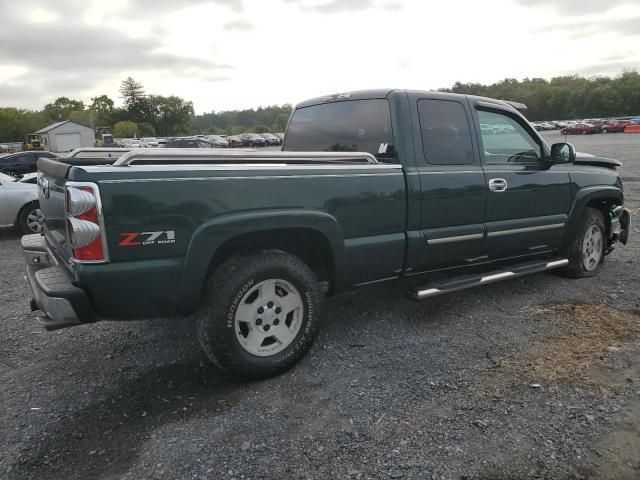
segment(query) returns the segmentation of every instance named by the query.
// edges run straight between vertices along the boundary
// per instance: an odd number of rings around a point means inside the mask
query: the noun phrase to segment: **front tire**
[[[569,265],[560,272],[571,278],[580,278],[591,277],[597,274],[601,268],[605,256],[606,242],[606,231],[603,214],[598,209],[587,207],[583,212],[578,225],[569,243],[565,249],[565,254],[569,261]]]
[[[267,378],[283,373],[295,365],[306,353],[311,346],[317,334],[320,321],[319,315],[322,304],[323,294],[315,275],[303,261],[288,253],[276,250],[267,250],[246,256],[235,256],[229,259],[212,274],[207,282],[204,302],[197,315],[197,327],[198,339],[205,354],[216,366],[230,373],[253,379]]]

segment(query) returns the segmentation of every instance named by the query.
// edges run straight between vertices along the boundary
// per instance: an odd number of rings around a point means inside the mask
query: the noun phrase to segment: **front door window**
[[[484,163],[489,165],[494,164],[525,163],[537,163],[542,157],[542,150],[541,146],[520,123],[507,115],[490,111],[477,110],[480,127]]]

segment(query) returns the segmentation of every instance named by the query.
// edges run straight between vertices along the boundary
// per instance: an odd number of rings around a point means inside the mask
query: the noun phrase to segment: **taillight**
[[[99,192],[95,184],[68,182],[66,188],[65,210],[66,214],[67,229],[74,259],[79,262],[106,262],[107,258],[105,234],[102,225]]]

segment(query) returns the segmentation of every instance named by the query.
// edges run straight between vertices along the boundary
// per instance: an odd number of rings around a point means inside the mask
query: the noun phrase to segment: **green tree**
[[[124,102],[126,108],[131,109],[138,102],[146,97],[145,91],[143,85],[135,80],[131,77],[129,77],[122,81],[121,85],[119,90]]]
[[[89,108],[95,111],[100,114],[109,114],[113,112],[114,108],[114,101],[106,95],[101,95],[92,98],[92,102]]]
[[[0,108],[0,142],[21,142],[27,134],[32,133],[46,126],[50,123],[50,119],[42,112],[32,111],[9,107],[7,108]]]
[[[44,113],[47,114],[52,121],[56,122],[68,120],[72,111],[84,110],[85,107],[83,102],[78,100],[70,99],[67,97],[58,97],[51,103],[44,106]]]
[[[101,95],[92,98],[92,102],[89,109],[95,112],[95,126],[107,126],[112,124],[113,120],[112,116],[115,110],[114,105],[114,101],[106,95]]]
[[[153,107],[150,102],[142,84],[136,81],[130,76],[121,83],[120,92],[124,102],[125,110],[129,113],[129,118],[139,123],[146,122],[152,123],[153,119]]]
[[[156,131],[153,125],[147,122],[142,122],[138,124],[138,136],[143,137],[151,137],[156,135]]]
[[[286,128],[290,114],[282,113],[280,113],[276,118],[272,126],[272,131],[277,133],[280,132],[284,132]]]
[[[94,128],[96,124],[97,113],[92,110],[75,110],[68,115],[70,120],[79,124]]]
[[[227,133],[232,133],[248,131],[253,131],[256,127],[261,125],[266,126],[273,131],[284,131],[287,121],[292,110],[292,106],[288,104],[279,106],[275,105],[254,109],[206,113],[193,117],[191,124],[191,132],[207,132],[214,128]]]
[[[125,121],[120,121],[115,124],[113,130],[113,136],[116,138],[130,138],[138,133],[138,125],[134,122],[127,120],[123,120]]]
[[[193,103],[176,96],[171,96],[167,97],[155,95],[151,95],[148,99],[151,106],[152,115],[149,123],[154,126],[156,134],[162,136],[167,136],[183,134],[188,132],[191,120],[194,114]]]
[[[258,125],[253,128],[253,132],[258,133],[266,133],[270,132],[270,128],[265,125]]]

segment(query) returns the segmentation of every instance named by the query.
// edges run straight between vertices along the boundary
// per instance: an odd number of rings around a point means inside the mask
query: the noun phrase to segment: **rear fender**
[[[336,218],[325,212],[306,210],[271,210],[269,211],[252,211],[221,216],[200,226],[194,233],[187,250],[181,283],[178,308],[181,312],[188,313],[193,312],[197,307],[210,264],[216,252],[224,243],[241,235],[269,230],[292,228],[306,228],[314,230],[325,236],[332,250],[336,283],[345,277],[341,270],[344,265],[344,239]],[[342,285],[336,284],[336,290],[340,289]]]

